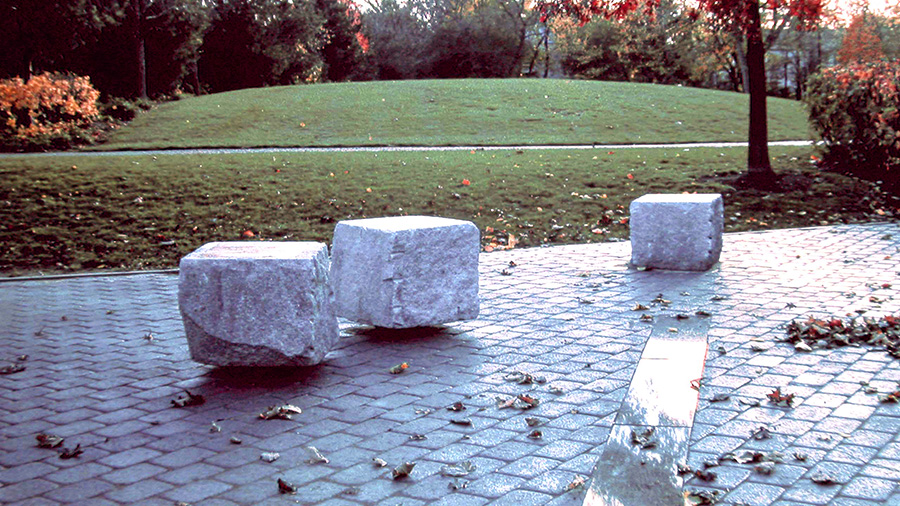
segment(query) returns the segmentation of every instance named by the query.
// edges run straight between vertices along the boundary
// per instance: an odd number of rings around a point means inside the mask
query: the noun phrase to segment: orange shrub
[[[26,82],[18,77],[0,81],[0,133],[3,137],[26,141],[42,137],[52,137],[69,134],[78,129],[86,126],[100,115],[96,104],[100,94],[90,83],[89,77],[46,72],[32,77]]]

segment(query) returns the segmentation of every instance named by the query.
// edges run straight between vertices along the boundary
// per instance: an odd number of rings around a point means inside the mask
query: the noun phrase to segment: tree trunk
[[[745,176],[745,181],[755,187],[770,189],[774,187],[777,182],[777,176],[771,168],[768,149],[766,94],[765,48],[762,37],[762,31],[759,13],[758,3],[754,1],[755,6],[751,7],[750,22],[747,39],[747,60],[750,101],[749,124],[748,170]]]
[[[132,0],[133,12],[133,30],[136,70],[136,94],[139,98],[148,99],[147,88],[146,65],[145,42],[145,37],[143,23],[145,0]]]
[[[550,61],[549,44],[549,26],[544,38],[545,56],[545,64],[543,76],[545,78],[547,78],[549,74]]]

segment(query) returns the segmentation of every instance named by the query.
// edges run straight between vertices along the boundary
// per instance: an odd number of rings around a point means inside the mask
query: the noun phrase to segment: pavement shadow
[[[276,389],[300,383],[311,384],[323,375],[322,364],[314,366],[258,367],[216,367],[209,370],[206,374],[213,386],[234,389],[244,389],[259,388]]]
[[[452,338],[460,333],[458,329],[442,326],[417,327],[400,329],[373,327],[357,327],[349,329],[345,331],[349,335],[364,339],[374,344],[381,343],[403,343],[407,342],[426,343],[430,341],[442,340]]]

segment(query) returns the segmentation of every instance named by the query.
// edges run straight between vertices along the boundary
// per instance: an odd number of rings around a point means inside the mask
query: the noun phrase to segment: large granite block
[[[354,321],[379,327],[406,328],[434,325],[477,318],[479,310],[478,283],[478,265],[480,242],[479,229],[471,222],[444,218],[423,216],[403,216],[342,221],[336,225],[332,249],[331,278],[336,298],[337,315]]]
[[[723,226],[723,202],[720,194],[647,194],[633,201],[630,206],[630,229],[632,252],[632,264],[639,267],[673,270],[698,271],[708,270],[718,261],[722,248]]]
[[[326,244],[310,242],[213,242],[201,247],[183,258],[180,263],[178,300],[191,355],[195,361],[220,366],[303,366],[318,364],[336,342],[339,332],[333,309],[334,296],[329,283],[329,262]]]

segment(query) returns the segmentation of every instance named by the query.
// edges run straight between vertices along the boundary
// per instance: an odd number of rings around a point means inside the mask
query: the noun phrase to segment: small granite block
[[[198,362],[221,366],[304,366],[318,364],[337,341],[339,332],[333,309],[334,296],[329,283],[329,262],[326,244],[311,242],[215,242],[204,245],[180,260],[179,305],[192,358]]]
[[[718,261],[722,248],[723,226],[723,201],[720,194],[647,194],[633,201],[630,206],[630,229],[632,252],[632,262],[633,266],[671,270],[700,271],[708,270]]]
[[[331,278],[335,293],[338,316],[362,323],[384,328],[406,328],[435,325],[462,320],[475,319],[479,313],[478,274],[480,235],[478,228],[471,222],[437,217],[419,216],[402,216],[342,221],[336,225],[332,249]]]

